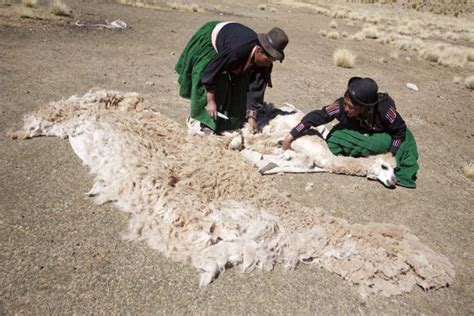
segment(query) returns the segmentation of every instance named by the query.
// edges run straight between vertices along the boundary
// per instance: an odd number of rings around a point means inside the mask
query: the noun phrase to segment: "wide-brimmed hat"
[[[289,41],[287,34],[281,29],[277,27],[273,27],[268,33],[258,33],[258,39],[260,43],[263,48],[269,55],[282,62],[285,56],[283,50],[287,45]]]
[[[371,106],[375,105],[378,101],[378,85],[374,80],[370,78],[352,77],[348,82],[347,90],[345,95],[351,99],[352,103],[361,106]]]

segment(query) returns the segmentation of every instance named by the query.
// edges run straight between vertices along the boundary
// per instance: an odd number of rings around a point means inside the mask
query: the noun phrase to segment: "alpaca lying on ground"
[[[330,151],[324,139],[328,133],[327,129],[323,126],[318,127],[312,135],[307,135],[299,138],[292,143],[291,150],[283,152],[280,145],[285,136],[289,133],[291,129],[299,123],[304,114],[293,107],[286,106],[280,109],[267,108],[261,125],[262,133],[252,134],[246,129],[242,129],[243,145],[244,149],[241,153],[247,159],[256,164],[262,174],[268,174],[288,172],[330,172],[349,175],[362,176],[379,181],[387,187],[395,187],[395,173],[396,161],[390,153],[359,158],[336,156]]]
[[[357,287],[362,297],[375,294],[390,296],[410,291],[416,284],[426,290],[444,287],[452,283],[455,273],[449,260],[426,246],[404,226],[378,223],[353,224],[330,215],[320,208],[306,207],[287,198],[243,159],[238,152],[227,150],[228,138],[210,136],[205,138],[187,135],[181,126],[160,114],[140,109],[141,98],[136,94],[126,94],[115,91],[92,90],[86,95],[52,103],[25,117],[24,127],[10,135],[14,138],[27,138],[44,135],[68,138],[75,152],[95,176],[95,184],[89,193],[99,204],[111,202],[119,209],[131,215],[125,239],[143,241],[166,256],[177,261],[192,264],[200,273],[202,286],[207,285],[230,266],[240,266],[243,273],[258,269],[269,271],[278,263],[292,270],[300,262],[313,265],[337,274]]]

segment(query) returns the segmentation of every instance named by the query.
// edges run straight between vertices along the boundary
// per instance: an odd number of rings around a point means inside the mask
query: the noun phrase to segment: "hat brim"
[[[272,57],[281,62],[283,61],[284,57],[284,53],[278,51],[274,49],[272,45],[269,42],[265,33],[260,33],[257,35],[260,44],[267,53]]]

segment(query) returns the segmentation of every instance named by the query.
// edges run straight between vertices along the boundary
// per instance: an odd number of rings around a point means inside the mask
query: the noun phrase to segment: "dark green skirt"
[[[391,136],[386,133],[374,133],[366,135],[359,132],[345,128],[339,124],[334,126],[327,138],[328,148],[336,155],[340,155],[358,157],[378,154],[382,154],[388,152],[391,144]],[[417,162],[418,158],[417,146],[414,138],[411,132],[407,129],[405,140],[401,143],[400,147],[395,156],[397,162],[397,166],[395,170],[395,174],[398,185],[410,188],[416,188],[416,176],[419,166]]]
[[[211,34],[214,28],[221,21],[206,22],[190,39],[182,53],[175,67],[175,69],[179,76],[178,81],[180,87],[179,92],[180,96],[191,100],[190,116],[199,121],[218,133],[227,130],[236,129],[242,127],[245,118],[246,110],[246,101],[249,79],[247,74],[238,76],[230,73],[224,72],[218,75],[216,79],[216,86],[215,97],[218,111],[229,117],[229,120],[225,120],[219,117],[217,120],[212,119],[207,112],[205,108],[207,104],[206,90],[201,81],[201,77],[203,72],[216,54],[211,41]]]

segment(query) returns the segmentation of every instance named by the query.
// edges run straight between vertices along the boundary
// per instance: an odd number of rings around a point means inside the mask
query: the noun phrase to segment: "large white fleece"
[[[52,103],[25,117],[24,127],[10,135],[17,138],[28,138],[42,135],[68,137],[74,150],[95,176],[95,184],[89,193],[99,203],[112,202],[120,209],[131,214],[125,239],[140,240],[174,260],[191,263],[200,271],[202,287],[207,285],[229,266],[240,266],[241,272],[249,272],[255,269],[270,270],[277,262],[292,270],[300,262],[309,263],[336,273],[358,287],[361,295],[379,294],[387,296],[403,293],[418,285],[424,289],[437,289],[451,284],[455,275],[452,265],[446,257],[435,252],[423,243],[404,226],[373,223],[365,225],[347,223],[345,220],[329,216],[324,210],[305,207],[286,198],[277,190],[236,152],[227,150],[228,139],[220,137],[201,137],[187,135],[183,128],[160,114],[140,109],[140,97],[133,93],[126,94],[116,91],[92,90],[86,95]]]

